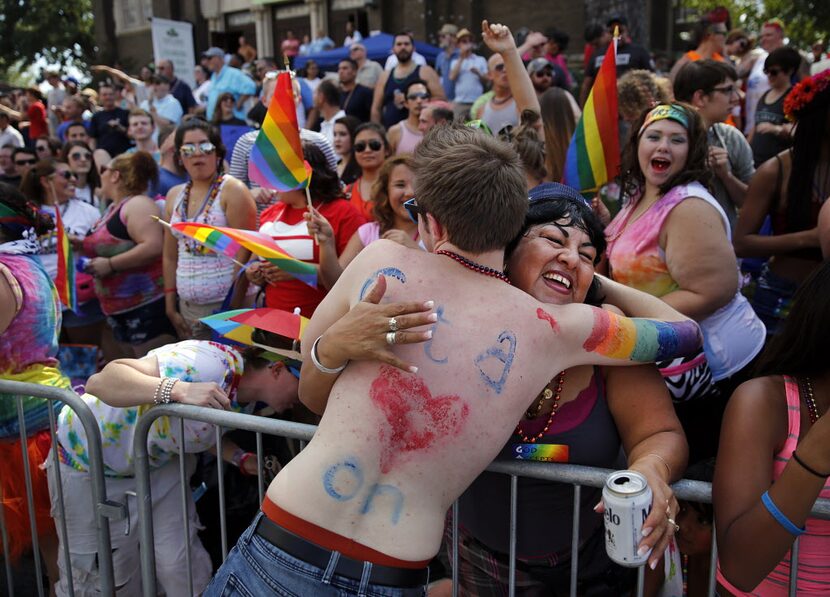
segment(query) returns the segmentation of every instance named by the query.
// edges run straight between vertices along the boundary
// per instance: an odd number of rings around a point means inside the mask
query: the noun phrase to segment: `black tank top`
[[[396,79],[394,76],[394,68],[390,73],[384,88],[382,116],[382,123],[387,129],[408,117],[408,110],[405,108],[400,109],[395,106],[394,99],[395,91],[405,92],[406,87],[412,82],[420,79],[420,64],[408,76],[403,79]]]

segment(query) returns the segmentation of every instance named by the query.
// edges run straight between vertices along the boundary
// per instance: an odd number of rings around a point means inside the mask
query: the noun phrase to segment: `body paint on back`
[[[380,469],[382,473],[387,473],[398,463],[416,453],[428,451],[456,435],[463,427],[469,414],[469,405],[457,395],[451,394],[433,396],[423,379],[385,364],[380,369],[378,377],[371,383],[370,398],[386,419],[380,430],[379,436],[381,440]]]
[[[448,357],[441,358],[433,356],[432,345],[435,338],[435,334],[437,327],[441,324],[451,325],[449,321],[444,318],[444,308],[442,304],[436,308],[437,322],[429,329],[432,333],[432,337],[424,343],[424,352],[426,357],[436,364],[446,364],[448,361]]]
[[[626,318],[601,309],[594,309],[594,323],[590,334],[583,344],[585,350],[613,358],[629,360],[637,362],[654,362],[692,354],[700,347],[701,341],[700,330],[697,324],[691,321],[677,322],[665,322],[640,318]]]
[[[553,316],[541,308],[537,308],[536,314],[538,319],[548,321],[549,324],[552,330],[557,333],[561,331],[559,325]]]
[[[474,361],[478,369],[482,380],[498,395],[502,392],[511,368],[515,354],[517,342],[515,334],[509,330],[505,330],[498,336],[498,344],[487,349],[476,357]],[[502,367],[497,377],[493,376],[492,365],[493,361],[501,363]],[[502,345],[507,341],[507,347],[506,352]],[[489,371],[484,371],[486,367]]]
[[[359,300],[363,300],[366,293],[379,275],[383,275],[389,277],[399,280],[402,284],[406,284],[406,276],[400,269],[392,267],[385,267],[387,268],[382,268],[374,272],[364,283],[361,288],[359,295]]]
[[[360,494],[364,484],[364,474],[359,462],[355,457],[348,457],[331,466],[323,473],[322,482],[326,493],[335,500],[342,502],[350,501]],[[404,502],[404,495],[397,487],[387,484],[373,484],[363,496],[359,512],[362,516],[375,511],[375,500],[380,499],[381,506],[387,505],[390,510],[390,518],[393,524],[397,524],[400,518]]]

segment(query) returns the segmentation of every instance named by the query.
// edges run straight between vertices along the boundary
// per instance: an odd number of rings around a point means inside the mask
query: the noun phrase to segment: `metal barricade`
[[[42,385],[5,380],[0,380],[0,394],[15,396],[19,421],[22,460],[34,554],[35,571],[39,596],[43,597],[42,572],[34,507],[34,501],[27,446],[27,434],[23,406],[22,396],[33,396],[46,399],[52,402],[60,401],[73,410],[83,426],[88,442],[91,484],[97,527],[98,561],[101,595],[114,595],[114,583],[109,521],[118,519],[123,511],[122,505],[107,499],[99,428],[95,416],[79,396],[70,390]],[[64,513],[64,498],[62,490],[56,436],[56,413],[50,408],[49,413],[51,444],[51,453],[57,481],[57,497],[60,515],[55,524],[60,524],[63,537],[67,537]],[[9,553],[7,531],[0,501],[0,530],[5,554]],[[14,596],[12,569],[9,558],[5,557],[8,596]],[[62,556],[67,570],[71,570],[71,565],[68,541],[64,540]],[[69,593],[74,594],[71,575],[67,579]]]
[[[259,500],[265,496],[262,478],[262,434],[274,435],[306,441],[311,438],[316,428],[309,425],[181,404],[169,404],[154,407],[142,416],[136,428],[135,441],[135,460],[139,514],[142,578],[145,597],[154,597],[156,584],[155,561],[153,546],[152,509],[147,435],[153,423],[159,416],[179,417],[180,446],[183,446],[184,418],[216,425],[217,448],[220,444],[221,430],[225,428],[248,430],[256,433],[259,471]],[[575,597],[577,588],[579,532],[579,506],[582,486],[602,487],[611,470],[577,465],[551,463],[547,464],[512,461],[493,462],[486,470],[511,476],[509,596],[515,596],[516,546],[516,512],[518,492],[518,477],[527,477],[572,485],[574,489],[574,507],[570,572],[570,595]],[[711,484],[692,480],[681,480],[672,485],[676,498],[684,500],[711,504]],[[454,597],[458,595],[458,501],[453,504],[452,580]],[[180,458],[181,492],[185,526],[184,533],[188,562],[190,554],[185,471],[184,460]],[[717,553],[714,528],[708,592],[710,597],[715,594]],[[798,541],[796,540],[791,551],[790,595],[795,595],[798,563]],[[830,520],[830,500],[818,499],[810,516]],[[223,562],[227,555],[227,541],[224,516],[224,493],[220,490],[220,512]],[[637,596],[643,595],[644,566],[638,569]],[[217,475],[222,488],[222,458],[218,457]],[[189,586],[192,594],[192,575]]]

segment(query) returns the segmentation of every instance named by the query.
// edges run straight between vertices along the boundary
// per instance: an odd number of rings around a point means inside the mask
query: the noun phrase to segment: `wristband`
[[[825,479],[830,478],[830,473],[824,473],[820,472],[808,465],[797,455],[796,451],[793,451],[792,458],[804,469],[808,472],[820,478]]]
[[[796,538],[805,532],[807,528],[799,528],[778,508],[769,495],[768,491],[765,491],[761,497],[762,502],[766,509],[785,530]]]
[[[114,266],[112,262],[112,257],[108,258],[108,264],[111,270],[111,273],[117,273],[117,271],[114,267]]]
[[[348,363],[348,361],[339,367],[335,368],[328,368],[320,363],[317,352],[317,347],[322,335],[314,341],[310,352],[312,361],[315,367],[320,371],[327,374],[336,374],[343,371]]]
[[[177,292],[177,287],[173,287],[171,288],[165,288],[164,290],[164,294],[172,294]]]
[[[242,459],[246,453],[242,448],[237,448],[234,452],[231,458],[231,463],[238,468],[241,468]]]
[[[244,464],[249,458],[257,456],[253,453],[249,452],[245,452],[240,458],[238,467],[241,473],[245,476],[249,476],[249,474],[244,470]]]

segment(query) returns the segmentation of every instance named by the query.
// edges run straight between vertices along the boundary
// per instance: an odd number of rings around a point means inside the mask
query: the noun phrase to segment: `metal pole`
[[[63,555],[65,564],[68,595],[74,595],[74,590],[71,561],[67,531],[60,465],[58,454],[57,440],[55,431],[57,427],[54,410],[49,407],[49,417],[50,427],[52,464],[54,468],[55,480],[55,487],[59,508],[59,521],[61,532],[63,547]]]
[[[509,564],[508,589],[509,597],[515,597],[516,554],[517,526],[517,505],[518,477],[515,475],[510,475],[510,504],[509,545]]]
[[[571,558],[570,571],[570,587],[569,591],[570,597],[576,597],[577,593],[578,565],[579,544],[581,500],[581,485],[575,484],[574,486],[572,532]]]
[[[459,537],[458,523],[459,513],[459,504],[457,499],[452,506],[452,597],[458,597],[459,589],[459,578],[458,563],[459,555],[458,551]]]
[[[796,538],[794,541],[790,551],[790,567],[789,588],[788,593],[789,597],[796,597],[797,593],[798,571],[799,547],[799,538]]]
[[[44,597],[42,581],[42,566],[41,562],[36,519],[34,504],[33,487],[32,483],[28,450],[28,445],[22,396],[16,396],[21,450],[25,485],[33,553],[35,569],[36,580],[39,597]]]
[[[645,565],[637,567],[637,580],[636,597],[643,597],[644,593],[644,577]]]
[[[9,555],[9,544],[8,533],[5,521],[5,513],[3,505],[3,499],[2,486],[0,486],[0,535],[2,535],[2,541],[7,585],[7,589],[9,597],[14,597],[14,589],[11,562]]]
[[[712,526],[712,540],[710,557],[710,561],[707,593],[708,597],[715,597],[716,587],[716,575],[718,559],[717,550],[717,541],[715,524],[713,519]]]
[[[186,561],[188,585],[188,594],[193,595],[192,559],[191,555],[190,538],[190,523],[187,492],[189,491],[189,484],[186,476],[185,465],[186,454],[185,449],[184,418],[179,417],[179,461],[180,483],[184,528],[185,555]]]
[[[261,504],[264,500],[264,490],[263,467],[263,442],[262,433],[256,432],[256,442],[257,458],[258,472],[257,479],[259,503]]]
[[[228,549],[227,542],[227,528],[225,495],[224,476],[223,442],[222,439],[222,427],[216,424],[215,428],[217,452],[217,476],[219,500],[220,518],[220,531],[222,558],[223,563],[227,558]]]

